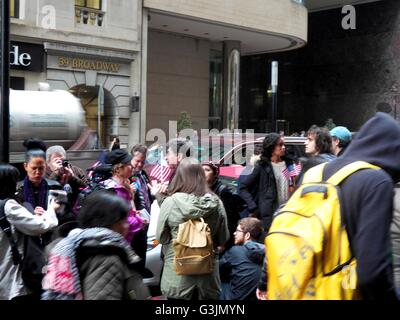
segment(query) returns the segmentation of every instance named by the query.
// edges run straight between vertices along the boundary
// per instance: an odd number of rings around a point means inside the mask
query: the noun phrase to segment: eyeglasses
[[[239,232],[246,233],[245,231],[238,229],[236,229],[235,232]]]

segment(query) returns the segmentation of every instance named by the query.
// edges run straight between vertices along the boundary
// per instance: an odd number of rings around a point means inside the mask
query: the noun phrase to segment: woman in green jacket
[[[163,246],[164,260],[164,268],[161,280],[161,292],[169,299],[198,300],[213,299],[218,299],[221,287],[218,264],[218,254],[214,254],[214,267],[212,273],[208,274],[194,275],[178,275],[174,269],[174,259],[175,255],[173,245],[173,240],[177,236],[179,224],[189,220],[203,218],[210,228],[213,243],[215,251],[228,240],[229,236],[226,213],[221,200],[211,191],[207,185],[204,172],[201,165],[193,162],[193,159],[187,158],[180,163],[175,176],[170,185],[169,197],[162,203],[157,228],[157,238]]]

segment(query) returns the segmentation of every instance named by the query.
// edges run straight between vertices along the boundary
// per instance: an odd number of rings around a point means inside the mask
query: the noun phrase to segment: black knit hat
[[[117,149],[110,152],[107,157],[107,163],[113,165],[121,163],[121,164],[125,164],[129,163],[132,159],[132,157],[129,153],[122,149]]]

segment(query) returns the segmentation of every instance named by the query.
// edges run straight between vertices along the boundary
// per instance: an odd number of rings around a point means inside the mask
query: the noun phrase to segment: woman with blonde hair
[[[210,274],[188,275],[178,275],[174,269],[174,261],[175,255],[173,245],[173,241],[177,236],[179,225],[180,224],[189,220],[203,218],[210,228],[214,249],[217,252],[217,247],[223,245],[228,240],[229,236],[226,213],[221,201],[208,187],[202,166],[192,158],[185,158],[178,167],[174,178],[171,182],[169,188],[169,195],[161,205],[159,218],[157,228],[157,238],[163,246],[164,262],[164,268],[161,280],[161,292],[169,299],[176,299],[191,300],[218,299],[221,288],[220,277],[218,267],[218,254],[214,255],[214,265],[213,270]]]

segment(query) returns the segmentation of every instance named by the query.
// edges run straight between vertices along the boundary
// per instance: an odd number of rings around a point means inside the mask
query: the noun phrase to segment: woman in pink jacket
[[[135,233],[143,228],[144,222],[137,212],[133,201],[136,190],[130,184],[129,179],[132,174],[132,169],[131,162],[132,156],[122,149],[116,149],[109,153],[106,160],[108,164],[112,164],[112,177],[109,179],[104,181],[103,184],[106,189],[114,189],[118,196],[124,199],[128,203],[130,210],[128,215],[129,231],[125,238],[130,244]]]

